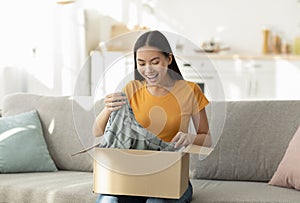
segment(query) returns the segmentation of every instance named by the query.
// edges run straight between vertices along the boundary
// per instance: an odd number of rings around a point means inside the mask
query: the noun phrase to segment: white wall
[[[300,34],[300,0],[207,0],[156,0],[140,1],[132,0],[128,2],[134,2],[139,5],[138,17],[142,18],[143,13],[151,13],[150,9],[143,6],[142,2],[149,2],[156,20],[156,23],[141,19],[136,21],[154,26],[158,29],[169,29],[166,31],[173,31],[182,34],[199,46],[204,41],[209,40],[213,37],[219,37],[221,41],[230,46],[233,53],[250,54],[260,54],[262,46],[262,27],[268,26],[271,30],[280,34],[291,43],[295,36]],[[223,32],[217,32],[217,28],[223,28]]]
[[[77,85],[77,93],[85,95],[89,94],[89,69],[82,71],[87,63],[87,56],[84,43],[84,19],[83,12],[79,4],[73,4],[61,5],[57,4],[53,1],[42,2],[38,0],[29,0],[29,2],[21,3],[16,0],[0,3],[0,24],[1,28],[0,41],[0,109],[1,107],[1,101],[4,95],[15,92],[28,92],[36,94],[53,95],[71,95],[75,93],[74,86],[79,83],[83,85]]]

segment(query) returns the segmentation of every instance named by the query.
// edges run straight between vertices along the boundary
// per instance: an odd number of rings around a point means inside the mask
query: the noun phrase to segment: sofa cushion
[[[39,117],[36,111],[27,112],[13,116],[4,117],[0,118],[0,173],[28,172],[43,171],[57,171],[56,167],[48,152],[47,145],[44,138],[42,129]]]
[[[271,186],[266,183],[261,182],[229,181],[210,180],[192,179],[191,182],[193,186],[193,197],[192,202],[211,203],[267,203],[265,202],[274,203],[295,203],[299,202],[300,196],[299,191],[294,190],[290,189]]]
[[[269,183],[271,185],[286,187],[293,188],[300,190],[300,137],[300,125],[299,127],[295,134],[290,142],[285,154],[278,167],[272,178]]]
[[[190,170],[190,174],[191,178],[235,180],[269,181],[270,180],[283,156],[290,140],[300,123],[300,101],[241,101],[237,102],[227,102],[226,112],[226,119],[222,135],[214,150],[206,159],[201,161],[197,155],[191,155]]]
[[[91,146],[97,141],[94,137],[92,131],[92,127],[95,117],[98,112],[95,112],[93,101],[88,97],[84,97],[79,101],[67,96],[42,96],[25,93],[16,93],[5,97],[3,101],[3,115],[5,116],[14,115],[35,109],[38,111],[41,121],[45,138],[50,154],[58,168],[62,170],[92,171],[93,165],[93,160],[88,153],[82,154],[75,156],[70,155],[79,151],[87,146]]]
[[[97,196],[96,194],[93,194],[93,174],[89,172],[60,171],[58,172],[43,172],[11,174],[0,174],[0,202],[22,202],[39,203],[43,202],[54,203],[95,203]]]

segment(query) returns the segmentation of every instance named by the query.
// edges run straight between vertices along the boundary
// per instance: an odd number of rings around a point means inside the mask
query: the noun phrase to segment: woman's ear
[[[173,54],[170,53],[168,57],[168,64],[169,66],[172,62],[173,58]]]

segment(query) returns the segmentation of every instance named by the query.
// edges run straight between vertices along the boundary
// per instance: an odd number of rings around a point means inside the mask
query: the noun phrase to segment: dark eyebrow
[[[150,60],[151,61],[158,59],[161,59],[159,57],[155,57]]]
[[[159,56],[155,57],[149,60],[152,61],[157,59],[161,59],[158,57]],[[137,59],[138,61],[145,62],[145,60],[141,59]]]

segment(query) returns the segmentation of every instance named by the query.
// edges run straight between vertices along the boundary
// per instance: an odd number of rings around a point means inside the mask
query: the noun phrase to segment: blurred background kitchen
[[[113,85],[121,80],[133,71],[131,55],[124,54],[130,47],[128,41],[119,39],[113,43],[104,43],[133,31],[141,31],[157,29],[169,32],[183,37],[174,39],[174,48],[178,58],[180,66],[186,79],[197,82],[210,100],[273,100],[300,99],[300,0],[189,0],[185,1],[177,0],[77,0],[71,1],[49,0],[44,1],[36,0],[12,0],[0,2],[0,99],[7,94],[15,92],[26,92],[47,95],[65,95],[102,96],[117,89]],[[192,42],[196,47],[188,47]],[[115,67],[108,68],[113,62]]]

